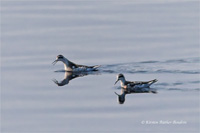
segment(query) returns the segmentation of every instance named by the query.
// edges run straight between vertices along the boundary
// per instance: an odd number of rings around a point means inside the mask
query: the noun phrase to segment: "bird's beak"
[[[57,63],[57,60],[56,59],[55,61],[51,63],[54,65]]]
[[[118,79],[115,83],[114,85],[120,80]]]
[[[120,96],[120,95],[115,92],[116,95],[119,96]]]

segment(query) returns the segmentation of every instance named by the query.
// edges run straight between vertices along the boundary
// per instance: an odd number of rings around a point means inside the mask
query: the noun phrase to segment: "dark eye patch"
[[[122,78],[124,76],[120,74],[118,77],[118,78]]]
[[[63,58],[63,56],[62,55],[58,55],[58,58]]]

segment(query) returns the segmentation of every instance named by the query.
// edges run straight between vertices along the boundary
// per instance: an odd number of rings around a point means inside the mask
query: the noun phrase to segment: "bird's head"
[[[117,75],[117,79],[115,83],[115,85],[118,81],[122,80],[125,80],[125,78],[123,74],[119,74]]]
[[[59,61],[65,62],[63,61],[66,59],[63,55],[59,55],[55,58],[57,59],[52,63],[54,65]]]

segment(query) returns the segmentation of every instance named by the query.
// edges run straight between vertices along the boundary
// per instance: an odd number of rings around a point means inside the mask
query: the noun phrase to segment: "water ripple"
[[[200,59],[196,57],[193,58],[183,59],[170,60],[162,61],[149,61],[135,62],[120,64],[114,64],[106,65],[102,66],[101,70],[102,72],[113,73],[142,73],[140,74],[147,73],[158,73],[156,74],[163,73],[182,74],[200,74]]]

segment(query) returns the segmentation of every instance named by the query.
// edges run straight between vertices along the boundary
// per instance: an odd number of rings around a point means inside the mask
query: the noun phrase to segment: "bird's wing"
[[[158,81],[157,79],[153,79],[155,80],[145,81],[126,81],[126,84],[130,84],[128,85],[132,86],[145,84],[152,84]]]
[[[72,62],[73,62],[69,61],[69,65],[70,67],[79,68],[79,67],[90,67],[90,66],[86,66],[86,65],[80,65]],[[91,67],[92,67],[92,66]]]
[[[82,67],[89,68],[93,68],[95,69],[101,66],[99,65],[92,66],[80,65],[76,64],[77,67]]]
[[[69,66],[72,68],[81,68],[79,67],[86,68],[96,69],[101,66],[99,65],[91,66],[81,65],[74,63],[70,61],[69,62]]]
[[[78,68],[80,66],[70,61],[68,63],[69,67],[74,68]]]
[[[128,85],[133,86],[143,84],[147,84],[149,82],[143,81],[126,81],[126,84],[130,84]]]
[[[84,68],[88,67],[89,67],[89,66],[76,64],[77,67],[86,67]]]

